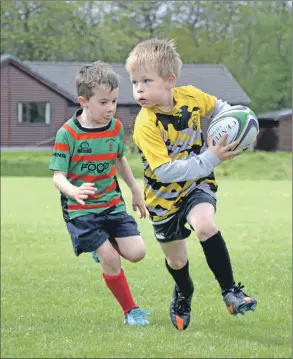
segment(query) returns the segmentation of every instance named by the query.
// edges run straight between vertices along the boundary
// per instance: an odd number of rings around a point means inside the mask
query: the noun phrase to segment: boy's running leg
[[[140,235],[137,224],[133,217],[125,212],[122,212],[118,214],[108,215],[107,220],[106,228],[107,232],[112,240],[111,243],[115,243],[115,249],[117,253],[118,253],[126,259],[132,262],[137,262],[144,258],[146,253],[144,244],[143,240]],[[125,313],[125,322],[130,325],[139,324],[149,324],[148,319],[147,321],[146,316],[152,313],[149,311],[144,311],[139,308],[136,308],[124,313]]]
[[[100,259],[101,264],[104,271],[103,276],[107,286],[110,290],[119,303],[122,309],[125,316],[125,322],[130,325],[145,325],[149,324],[148,320],[145,318],[148,313],[143,311],[138,307],[134,301],[124,272],[121,268],[121,263],[120,256],[117,252],[113,247],[109,241],[105,241],[96,251],[97,254]]]
[[[117,244],[118,250],[115,248],[117,252],[127,260],[134,263],[138,262],[144,258],[146,254],[145,247],[143,240],[141,236],[131,236],[129,237],[120,237],[114,238]],[[142,310],[138,307],[125,314],[125,323],[130,324],[128,325],[143,324],[141,325],[149,324],[149,322],[146,318],[146,316],[151,314],[151,310]]]
[[[192,208],[187,217],[188,221],[195,231],[200,241],[208,264],[219,284],[221,288],[223,297],[229,312],[234,315],[239,313],[243,315],[246,311],[255,310],[257,302],[254,298],[247,295],[242,291],[243,287],[240,282],[237,287],[235,284],[230,257],[226,244],[220,232],[217,228],[214,219],[215,210],[212,204],[208,203],[201,203]]]
[[[194,288],[192,280],[189,273],[189,263],[187,257],[186,240],[179,240],[165,243],[160,243],[166,257],[165,261],[167,269],[172,276],[176,284],[174,288],[172,300],[170,308],[170,315],[173,325],[179,330],[185,330],[188,326],[190,322],[191,304]]]

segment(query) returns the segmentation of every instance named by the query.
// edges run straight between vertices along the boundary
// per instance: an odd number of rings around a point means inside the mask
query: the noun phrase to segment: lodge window
[[[26,103],[19,103],[18,106],[18,122],[21,123],[30,124],[28,123],[37,124],[35,123],[41,124],[45,124],[49,125],[51,122],[51,104],[46,102],[28,102]]]

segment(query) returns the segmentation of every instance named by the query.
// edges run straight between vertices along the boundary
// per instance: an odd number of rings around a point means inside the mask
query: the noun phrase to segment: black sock
[[[214,274],[223,292],[224,292],[232,288],[235,283],[229,254],[226,244],[222,236],[220,230],[217,233],[203,242],[200,242],[202,246],[207,262],[210,268]]]
[[[188,259],[187,262],[185,266],[180,269],[177,270],[170,267],[166,259],[165,258],[165,263],[167,268],[169,272],[172,276],[177,285],[179,292],[183,294],[186,298],[187,297],[193,292],[193,283],[191,278],[189,274],[189,263]]]

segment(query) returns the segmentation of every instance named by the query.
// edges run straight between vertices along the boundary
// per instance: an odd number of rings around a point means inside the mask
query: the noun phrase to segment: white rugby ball
[[[230,150],[242,149],[240,150],[245,151],[253,146],[256,141],[259,131],[259,125],[258,120],[254,112],[249,108],[245,106],[232,106],[231,108],[216,115],[212,120],[209,126],[207,133],[207,138],[212,137],[214,146],[226,132],[228,136],[225,142],[226,145],[234,141],[239,141],[239,144]]]

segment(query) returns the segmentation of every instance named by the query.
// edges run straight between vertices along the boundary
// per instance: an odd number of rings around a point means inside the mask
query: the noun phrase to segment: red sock
[[[124,314],[137,307],[132,297],[128,283],[126,277],[125,277],[123,269],[121,269],[120,273],[117,275],[108,275],[104,273],[103,274],[106,284],[121,306],[124,313]]]

